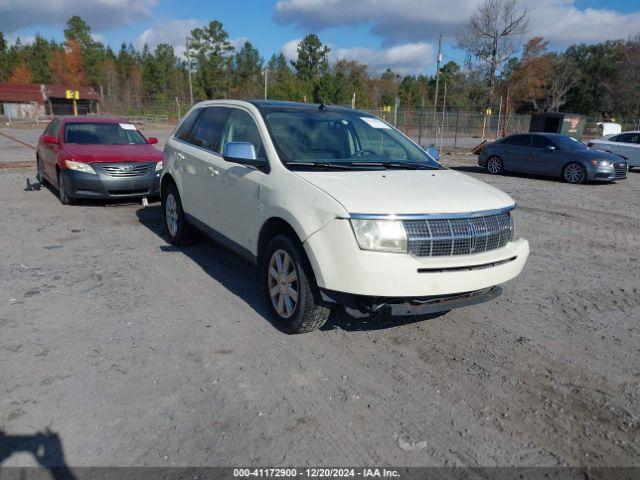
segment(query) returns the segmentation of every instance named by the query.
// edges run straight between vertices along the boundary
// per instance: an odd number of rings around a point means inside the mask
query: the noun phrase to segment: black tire
[[[41,186],[45,186],[49,183],[48,182],[44,176],[43,171],[42,163],[40,158],[38,156],[37,158],[37,172],[36,177]]]
[[[265,251],[262,269],[262,281],[266,299],[269,309],[277,327],[286,333],[295,334],[309,332],[319,328],[326,323],[331,312],[330,308],[323,304],[314,276],[305,254],[301,246],[286,235],[278,235],[271,240]],[[283,252],[289,257],[289,264],[294,270],[285,269],[280,273],[282,282],[272,275],[271,266],[277,264],[276,256]],[[290,288],[294,290],[297,296],[290,311],[287,306],[291,307],[291,303],[283,299],[282,303],[283,313],[278,311],[280,298],[288,296],[291,301]],[[290,277],[292,273],[287,272],[295,272],[296,280],[283,286],[286,277]],[[272,297],[271,291],[274,287],[279,289],[276,297]]]
[[[502,159],[495,155],[488,158],[486,162],[486,166],[485,167],[488,173],[494,175],[502,175],[504,172],[504,165]]]
[[[73,204],[73,198],[68,195],[64,182],[64,177],[61,171],[59,169],[57,173],[58,187],[58,197],[62,205],[69,205]]]
[[[175,184],[171,183],[163,189],[161,199],[161,206],[165,231],[169,240],[173,245],[184,246],[193,244],[197,238],[197,230],[192,225],[188,223],[183,210],[179,193]],[[167,209],[171,210],[168,216]]]
[[[572,184],[577,184],[584,183],[586,178],[586,171],[583,166],[576,162],[571,162],[564,167],[562,173],[562,177],[565,182]]]

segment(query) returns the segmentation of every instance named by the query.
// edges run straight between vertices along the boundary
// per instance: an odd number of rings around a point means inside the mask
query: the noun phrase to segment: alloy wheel
[[[579,183],[582,179],[584,175],[584,170],[580,165],[576,164],[570,164],[565,168],[564,175],[565,180],[570,183]]]
[[[487,170],[492,174],[498,174],[501,172],[502,168],[502,164],[501,160],[497,157],[491,157],[487,162]]]
[[[177,203],[175,197],[173,193],[168,193],[165,204],[165,215],[166,223],[169,233],[173,237],[177,236],[178,231],[178,220]]]
[[[288,318],[292,316],[296,307],[298,300],[298,275],[293,260],[286,251],[279,249],[274,252],[270,259],[267,279],[269,295],[273,306],[277,313],[283,318]]]

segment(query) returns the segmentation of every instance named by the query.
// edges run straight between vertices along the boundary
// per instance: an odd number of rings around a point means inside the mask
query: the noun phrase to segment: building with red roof
[[[32,118],[43,115],[64,115],[73,113],[73,99],[67,99],[67,90],[75,90],[79,91],[79,97],[76,101],[78,114],[99,113],[99,103],[100,97],[92,87],[80,87],[74,88],[63,85],[33,83],[29,84],[22,84],[0,83],[0,113],[9,118]]]

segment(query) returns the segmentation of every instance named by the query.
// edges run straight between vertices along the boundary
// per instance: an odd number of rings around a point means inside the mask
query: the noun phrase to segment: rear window
[[[140,132],[136,130],[134,125],[122,123],[98,123],[85,122],[81,123],[67,123],[65,126],[64,143],[69,144],[120,145],[145,144],[146,141]]]

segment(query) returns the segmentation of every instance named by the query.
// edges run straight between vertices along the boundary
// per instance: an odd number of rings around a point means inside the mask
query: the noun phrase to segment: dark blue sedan
[[[628,169],[627,159],[614,154],[590,149],[579,141],[569,136],[549,133],[529,133],[511,135],[488,144],[482,149],[477,162],[491,174],[497,175],[506,172],[516,172],[537,175],[559,177],[570,183],[582,183],[586,181],[612,181],[626,178]]]

